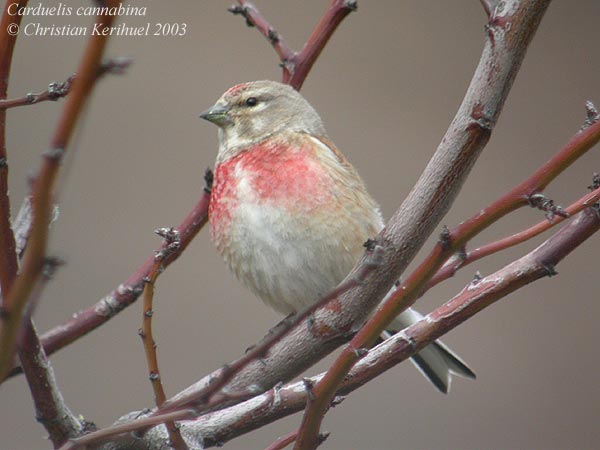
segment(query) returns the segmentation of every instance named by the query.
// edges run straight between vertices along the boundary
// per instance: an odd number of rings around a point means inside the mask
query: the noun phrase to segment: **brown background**
[[[280,77],[275,55],[261,36],[225,11],[227,1],[145,1],[130,2],[149,7],[146,17],[122,17],[126,23],[188,22],[186,37],[123,37],[111,39],[108,56],[131,55],[136,61],[125,76],[104,79],[97,89],[66,163],[60,190],[61,217],[53,228],[50,252],[69,261],[46,292],[35,316],[42,331],[65,320],[72,312],[89,306],[124,280],[159,243],[153,228],[178,224],[201,193],[204,168],[213,164],[216,151],[216,129],[196,117],[230,85],[245,80]],[[324,449],[589,449],[598,447],[600,415],[597,273],[598,236],[558,266],[559,276],[537,282],[485,311],[445,337],[479,374],[476,381],[456,380],[448,397],[436,393],[407,362],[354,394],[328,415],[323,426],[332,434]],[[387,217],[396,209],[435,149],[461,101],[481,51],[485,16],[477,0],[449,2],[387,1],[360,2],[359,11],[344,22],[318,61],[303,90],[327,123],[329,134],[359,169]],[[554,153],[582,125],[585,99],[600,101],[599,1],[554,2],[532,44],[496,130],[445,223],[453,226],[513,186]],[[211,370],[241,354],[279,319],[229,275],[203,231],[176,265],[172,266],[158,283],[154,323],[167,393],[174,394]],[[140,307],[137,303],[109,323],[52,358],[59,384],[72,410],[105,427],[125,412],[153,405],[139,337]],[[84,38],[21,36],[16,49],[10,91],[12,97],[43,89],[52,80],[62,81],[76,68]],[[8,143],[13,211],[27,191],[27,174],[37,166],[62,106],[62,101],[9,111]],[[5,449],[50,449],[37,423],[23,376],[0,387],[0,448]],[[299,48],[324,9],[325,1],[263,1],[257,4],[293,47]],[[535,246],[533,242],[470,267],[421,301],[418,309],[429,311],[458,291],[478,269],[485,275]],[[549,188],[549,194],[564,206],[586,192],[593,171],[600,171],[596,148]],[[226,444],[227,449],[260,449],[298,425],[298,415]],[[542,220],[542,213],[527,209],[500,223],[476,241],[482,243]],[[26,17],[24,23],[90,24],[89,18]],[[59,3],[43,0],[45,6]]]

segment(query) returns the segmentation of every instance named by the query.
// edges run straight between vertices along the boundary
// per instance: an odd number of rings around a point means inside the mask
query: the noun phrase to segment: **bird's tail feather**
[[[448,393],[453,375],[460,376],[466,378],[475,379],[476,375],[461,359],[442,342],[438,340],[430,344],[410,359],[423,375],[442,393]],[[414,310],[410,309],[399,315],[392,324],[393,330],[398,331],[407,327],[420,320],[423,316]],[[387,337],[395,331],[385,332],[383,337]]]

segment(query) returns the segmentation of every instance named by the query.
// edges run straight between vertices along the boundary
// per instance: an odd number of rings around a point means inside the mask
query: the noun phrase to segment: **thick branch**
[[[503,11],[497,9],[493,21],[487,27],[488,36],[482,57],[464,100],[440,146],[414,188],[377,239],[384,248],[384,270],[376,271],[373,277],[368,277],[364,285],[341,297],[345,308],[359,297],[361,305],[374,306],[386,293],[432,230],[449,208],[469,171],[490,135],[518,69],[524,57],[526,49],[534,34],[550,1],[514,0],[505,2]],[[294,449],[312,449],[317,447],[321,421],[343,377],[356,361],[356,351],[364,345],[353,345],[345,350],[326,377],[316,387],[315,399],[305,412],[300,432]],[[352,341],[367,345],[375,339],[374,328],[362,330]],[[427,267],[425,271],[417,275],[417,289],[434,274],[428,272],[434,267]],[[388,312],[400,312],[400,308],[393,306]],[[404,303],[405,307],[410,305],[411,296]],[[383,316],[384,312],[380,310],[376,313]]]

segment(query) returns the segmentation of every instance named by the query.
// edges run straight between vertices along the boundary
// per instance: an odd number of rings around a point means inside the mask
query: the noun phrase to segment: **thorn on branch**
[[[541,264],[543,269],[545,270],[546,274],[548,277],[552,277],[558,274],[558,273],[556,270],[554,265],[542,262]]]
[[[480,271],[476,271],[472,278],[471,285],[477,285],[483,278],[483,276]]]
[[[599,188],[600,188],[600,174],[596,173],[594,173],[592,179],[592,184],[588,186],[588,189],[591,191],[595,190]]]
[[[346,0],[343,2],[343,6],[351,12],[353,12],[357,11],[358,7],[358,4],[357,0]]]
[[[160,375],[158,373],[154,372],[150,372],[149,377],[148,377],[150,381],[158,381],[160,379]]]
[[[363,243],[363,247],[367,249],[367,251],[374,251],[377,244],[377,241],[374,239],[369,238],[368,240]]]
[[[549,222],[553,223],[552,222],[555,215],[565,218],[569,218],[569,214],[559,205],[555,205],[553,200],[548,198],[541,193],[537,193],[531,195],[526,198],[530,206],[538,209],[545,212],[545,214]]]
[[[8,158],[2,157],[0,159],[0,168],[3,168],[8,166],[7,159]]]
[[[248,12],[249,6],[233,5],[226,9],[234,15],[241,15],[245,19],[247,27],[254,27],[254,25],[250,19],[249,18]]]
[[[328,432],[322,432],[324,433],[319,433],[317,447],[324,443],[328,438],[330,435],[330,433]]]
[[[445,224],[444,226],[441,233],[440,232],[440,237],[438,241],[443,251],[444,250],[445,251],[451,248],[451,233],[447,226]]]
[[[585,105],[586,107],[586,118],[583,125],[580,129],[580,132],[586,129],[595,123],[600,119],[600,114],[595,106],[592,102],[588,100]]]
[[[302,381],[304,385],[309,401],[311,401],[315,399],[313,391],[314,383],[310,378],[303,378]]]
[[[271,44],[276,44],[280,39],[278,32],[272,28],[269,28],[267,37]]]
[[[330,404],[331,407],[333,408],[337,406],[343,402],[346,398],[345,396],[337,395],[335,395],[332,400]]]
[[[65,149],[60,147],[56,147],[58,148],[53,148],[45,150],[42,154],[44,157],[52,161],[57,162],[61,160],[65,152]]]

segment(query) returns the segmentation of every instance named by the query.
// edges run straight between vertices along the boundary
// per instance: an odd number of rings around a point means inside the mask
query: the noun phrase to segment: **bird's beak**
[[[216,104],[207,110],[201,113],[199,117],[209,121],[219,126],[229,125],[233,123],[231,119],[228,114],[230,108],[228,107]]]

